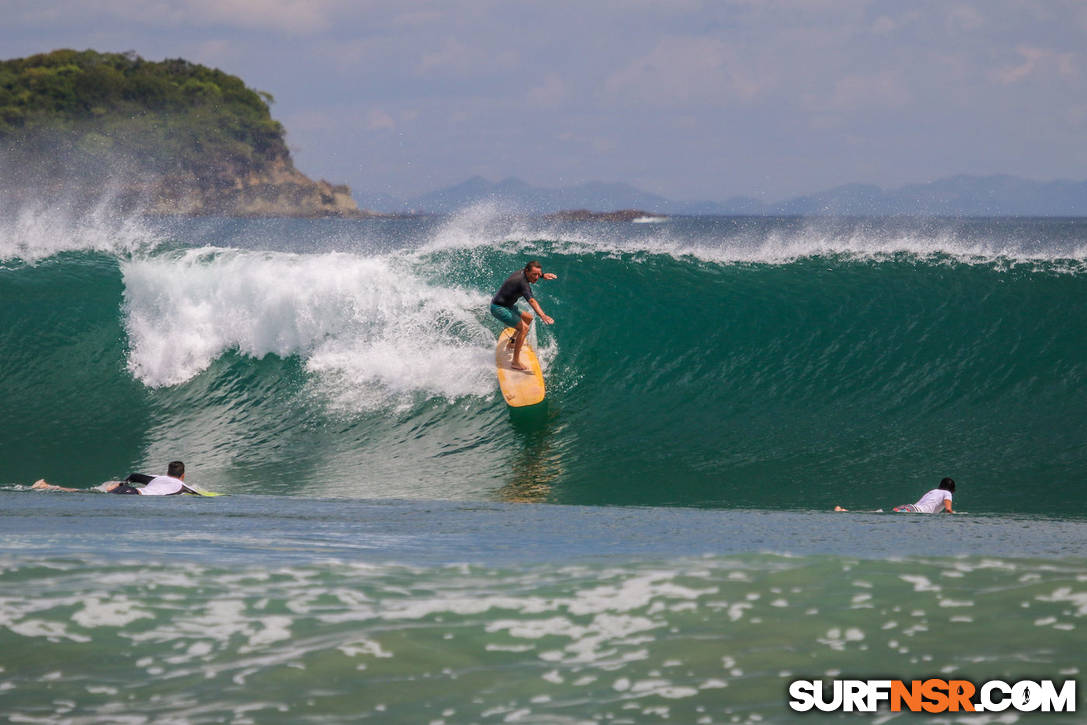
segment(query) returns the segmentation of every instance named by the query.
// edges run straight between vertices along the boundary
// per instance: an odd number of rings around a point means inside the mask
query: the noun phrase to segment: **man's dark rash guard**
[[[186,493],[198,493],[183,483],[180,479],[169,476],[149,476],[145,474],[133,473],[109,492],[116,494],[157,495],[176,495]],[[137,488],[131,483],[141,483],[146,485],[142,488]]]
[[[523,270],[514,273],[503,283],[492,299],[492,303],[504,307],[512,307],[521,296],[527,301],[533,299],[531,287]]]

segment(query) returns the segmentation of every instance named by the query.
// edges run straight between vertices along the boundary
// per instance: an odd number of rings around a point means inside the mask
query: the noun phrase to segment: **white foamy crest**
[[[836,257],[859,261],[883,261],[905,255],[923,263],[956,263],[1006,266],[1035,264],[1048,271],[1079,273],[1087,272],[1087,242],[1040,243],[1034,239],[1009,234],[997,239],[988,232],[949,220],[945,223],[928,220],[854,220],[812,219],[803,221],[767,219],[710,219],[668,218],[669,224],[594,222],[571,223],[544,217],[522,217],[493,203],[481,203],[450,217],[418,251],[421,256],[445,251],[496,249],[528,255],[569,254],[595,254],[632,256],[634,262],[650,254],[692,259],[715,264],[759,264],[782,265],[813,257]]]
[[[484,230],[503,217],[502,211],[496,202],[479,202],[452,215],[436,231],[425,247],[429,249],[472,247],[481,243],[487,238]]]
[[[491,248],[504,242],[525,242],[533,238],[530,219],[517,214],[516,210],[495,200],[476,202],[449,216],[418,249],[418,254],[430,254],[444,250],[459,249]]]
[[[998,260],[1019,261],[1039,261],[1056,258],[1052,253],[1028,252],[1018,243],[980,239],[965,239],[949,230],[925,234],[901,230],[893,231],[863,227],[823,229],[816,224],[793,230],[776,230],[751,238],[738,238],[722,245],[696,243],[684,250],[687,254],[709,262],[734,263],[788,264],[805,258],[837,256],[857,260],[884,260],[904,254],[919,260],[936,260],[948,258],[961,263],[988,264]]]
[[[140,250],[153,248],[162,242],[158,234],[136,217],[117,214],[104,202],[93,209],[77,212],[63,207],[25,206],[0,217],[0,262],[16,260],[31,264],[64,252],[93,251],[124,256]]]
[[[129,370],[149,386],[174,385],[193,378],[225,352],[233,349],[249,357],[301,355],[333,399],[352,409],[388,404],[390,394],[435,394],[450,397],[491,393],[489,352],[492,337],[474,315],[481,306],[477,293],[462,290],[429,286],[396,258],[364,257],[340,253],[301,255],[206,248],[124,263],[125,321],[130,344]]]
[[[833,257],[857,261],[885,261],[905,256],[924,263],[956,263],[1005,266],[1065,261],[1059,271],[1082,272],[1087,255],[1087,245],[1061,250],[1031,250],[1019,240],[1003,241],[963,237],[950,229],[926,233],[865,227],[829,228],[814,223],[798,228],[776,228],[760,225],[752,230],[720,234],[692,233],[684,235],[672,229],[656,230],[652,234],[620,237],[604,235],[599,238],[564,238],[557,250],[567,253],[594,252],[608,254],[665,255],[677,258],[687,257],[714,264],[752,264],[785,265],[812,258]]]

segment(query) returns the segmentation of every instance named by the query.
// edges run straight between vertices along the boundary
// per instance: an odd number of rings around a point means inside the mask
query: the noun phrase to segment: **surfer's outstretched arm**
[[[79,491],[80,489],[64,487],[47,483],[44,479],[40,479],[33,484],[32,484],[31,488],[35,490],[53,490],[71,492]]]
[[[534,298],[529,300],[529,303],[544,323],[550,325],[554,323],[554,319],[545,314],[537,301]]]

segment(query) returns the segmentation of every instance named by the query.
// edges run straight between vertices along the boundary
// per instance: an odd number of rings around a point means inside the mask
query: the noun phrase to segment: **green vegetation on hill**
[[[275,162],[289,159],[282,125],[271,118],[268,106],[272,96],[249,89],[238,77],[181,59],[148,62],[131,52],[122,54],[88,51],[58,50],[50,53],[0,62],[0,148],[10,158],[33,161],[41,171],[56,173],[75,166],[84,170],[122,163],[133,165],[132,170],[163,175],[194,177],[214,185],[239,174],[262,171]]]

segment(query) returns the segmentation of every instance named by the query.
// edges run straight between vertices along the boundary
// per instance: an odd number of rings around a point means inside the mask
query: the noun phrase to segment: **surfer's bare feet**
[[[511,368],[517,370],[524,371],[528,371],[529,368],[523,364],[517,361],[511,361]]]

